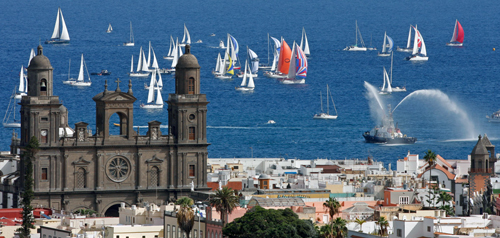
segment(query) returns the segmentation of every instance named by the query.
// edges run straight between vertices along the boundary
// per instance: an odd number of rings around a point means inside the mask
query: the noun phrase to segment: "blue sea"
[[[485,116],[500,109],[499,91],[500,85],[500,40],[498,3],[492,0],[478,1],[453,0],[433,1],[363,1],[357,0],[345,1],[267,1],[263,0],[245,1],[210,0],[206,1],[141,1],[123,0],[95,1],[21,1],[3,1],[0,15],[2,42],[0,49],[0,70],[2,77],[0,104],[6,110],[11,92],[18,84],[20,66],[28,63],[30,50],[42,42],[45,56],[50,58],[54,71],[54,94],[59,96],[69,111],[69,124],[86,121],[95,132],[95,103],[91,98],[103,90],[106,78],[112,91],[116,88],[115,78],[121,78],[121,90],[127,90],[131,54],[137,59],[141,45],[146,51],[150,41],[156,52],[160,67],[167,68],[171,62],[162,58],[168,51],[170,36],[182,38],[184,23],[189,29],[193,42],[201,39],[204,43],[192,44],[191,51],[198,59],[201,69],[201,91],[209,98],[208,119],[209,158],[220,158],[280,157],[305,159],[326,158],[335,159],[372,157],[376,160],[391,163],[409,153],[422,155],[429,149],[447,159],[467,159],[477,140],[477,135],[486,133],[494,145],[498,145],[500,134],[500,124],[488,123]],[[241,48],[240,59],[245,60],[247,46],[258,54],[262,64],[268,61],[268,46],[267,33],[276,38],[283,37],[290,45],[294,41],[299,42],[303,26],[307,33],[311,51],[306,85],[285,85],[276,80],[263,77],[261,71],[255,81],[256,88],[254,93],[240,93],[233,88],[242,82],[237,78],[231,81],[215,79],[210,72],[215,67],[217,54],[222,51],[215,46],[229,33],[237,39]],[[414,63],[403,60],[409,53],[394,52],[393,86],[406,86],[408,91],[381,97],[384,105],[391,104],[393,109],[404,97],[417,90],[434,89],[440,91],[424,91],[408,98],[395,110],[393,116],[404,134],[418,138],[417,144],[391,146],[365,143],[362,134],[379,123],[371,109],[364,82],[368,82],[378,88],[382,83],[383,67],[390,68],[390,57],[377,57],[377,51],[357,52],[342,51],[346,46],[354,44],[356,19],[366,45],[381,48],[385,32],[395,40],[395,46],[405,47],[410,24],[417,25],[426,43],[429,62]],[[167,110],[145,110],[138,106],[148,98],[144,85],[149,79],[132,78],[133,89],[136,100],[134,125],[145,126],[149,121],[157,120],[167,125]],[[71,58],[71,77],[77,77],[81,53],[84,55],[89,72],[98,72],[105,68],[113,73],[109,76],[92,76],[92,87],[80,88],[62,84],[68,77],[68,65]],[[47,45],[43,44],[52,34],[58,7],[61,7],[72,42],[66,45]],[[312,120],[313,115],[320,111],[320,90],[324,94],[328,83],[339,115],[337,120]],[[453,48],[445,46],[452,36],[455,19],[460,20],[465,32],[464,47]],[[174,92],[174,79],[172,75],[164,75],[163,99]],[[12,129],[1,128],[1,150],[9,150]],[[125,47],[121,44],[129,39],[129,21],[133,24],[135,47]],[[109,34],[105,33],[110,22],[115,30]],[[266,124],[268,120],[275,120],[276,124]]]

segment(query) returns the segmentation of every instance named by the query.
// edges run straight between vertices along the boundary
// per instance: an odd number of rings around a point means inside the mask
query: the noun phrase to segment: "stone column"
[[[138,189],[142,189],[143,187],[143,183],[141,178],[141,174],[142,170],[141,171],[142,163],[142,153],[137,153],[135,157],[136,157],[136,168],[137,168],[135,172],[136,172],[136,188]]]
[[[63,189],[64,191],[68,191],[68,183],[66,178],[68,178],[68,167],[67,169],[68,161],[67,162],[69,155],[65,154],[68,152],[66,151],[64,151],[63,160],[63,172],[65,180],[64,178],[63,181]]]
[[[174,172],[176,167],[175,166],[174,158],[173,153],[171,150],[168,155],[168,166],[167,170],[168,182],[168,188],[175,188],[175,179]]]
[[[97,153],[96,159],[95,172],[96,178],[95,189],[98,190],[102,190],[102,187],[101,187],[103,180],[102,182],[103,164],[103,156],[105,156],[101,153]]]

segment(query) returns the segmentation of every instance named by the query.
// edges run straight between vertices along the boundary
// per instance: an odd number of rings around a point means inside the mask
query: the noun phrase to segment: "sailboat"
[[[212,74],[215,75],[219,75],[223,74],[223,68],[220,66],[223,65],[222,59],[220,53],[218,55],[215,69],[212,70]]]
[[[393,86],[393,56],[394,52],[391,52],[391,65],[390,72],[389,83],[392,89],[392,92],[406,92],[406,87],[404,86]]]
[[[130,38],[128,42],[123,43],[124,46],[135,46],[134,39],[133,31],[132,27],[132,23],[130,21]]]
[[[169,51],[166,57],[165,55],[163,58],[169,60],[173,60],[174,56],[174,51],[176,46],[172,36],[170,36],[170,42]]]
[[[69,43],[70,39],[68,31],[65,22],[62,12],[60,8],[58,8],[58,11],[55,24],[53,33],[51,39],[45,41],[45,44],[58,44]]]
[[[172,62],[171,67],[170,69],[163,69],[162,72],[165,73],[171,73],[175,72],[175,68],[177,64],[179,59],[183,54],[181,46],[178,41],[178,38],[176,38],[176,42],[175,45],[176,45],[173,50],[173,58]]]
[[[392,92],[391,81],[390,83],[389,77],[385,68],[384,66],[383,69],[383,78],[384,80],[383,85],[379,93],[384,95],[391,94]],[[387,83],[387,87],[386,85]]]
[[[453,35],[449,43],[445,44],[448,46],[463,46],[464,35],[464,31],[461,25],[457,19],[455,23],[454,31]]]
[[[183,38],[180,44],[181,47],[183,47],[187,44],[191,44],[191,38],[188,30],[185,24],[184,25],[184,33]]]
[[[328,84],[327,85],[327,110],[326,114],[323,110],[323,106],[321,90],[320,93],[321,111],[321,113],[317,114],[316,114],[312,117],[315,119],[337,119],[338,115],[334,102],[329,89]],[[329,112],[329,96],[331,100],[334,107],[335,113],[335,115],[330,115]]]
[[[68,72],[68,79],[67,81],[63,81],[64,84],[67,84],[75,86],[91,86],[91,82],[89,74],[86,66],[84,60],[83,53],[81,56],[81,61],[78,79],[70,78],[69,79],[70,75]],[[85,81],[84,74],[84,65],[87,72],[88,81]]]
[[[141,108],[152,109],[156,109],[163,108],[163,104],[164,104],[160,90],[160,88],[157,81],[152,79],[156,79],[156,77],[157,71],[153,71],[152,74],[152,78],[151,83],[153,83],[149,85],[149,90],[148,95],[147,104],[141,104],[140,106]],[[155,99],[156,96],[156,101]]]
[[[16,91],[14,88],[13,95],[10,99],[6,112],[4,116],[3,122],[3,126],[7,128],[19,128],[21,127],[21,123],[20,122],[15,116],[20,111],[16,111],[16,104],[18,104],[16,99],[14,95],[15,95]]]
[[[299,46],[299,45],[294,42],[293,44],[293,48],[288,69],[289,69],[287,77],[282,80],[282,83],[287,84],[303,84],[305,83],[305,79],[307,75],[308,65],[307,58],[302,50]]]
[[[155,52],[154,53],[154,48],[152,47],[151,42],[149,42],[149,46],[148,57],[147,65],[148,69],[145,71],[151,71],[149,72],[159,69],[159,67]],[[152,69],[149,68],[152,67]],[[151,60],[152,57],[152,62]]]
[[[228,54],[226,54],[220,66],[221,67],[222,67],[223,72],[220,74],[216,74],[215,77],[221,79],[231,79],[234,74],[234,68],[233,61],[230,55]],[[227,67],[226,66],[226,62],[228,62]]]
[[[263,69],[271,69],[270,60],[270,41],[269,37],[270,39],[269,32],[267,35],[267,39],[268,43],[267,41],[268,51],[268,60],[266,64],[259,64],[258,68]]]
[[[24,73],[25,70],[23,66],[21,68],[20,75],[18,91],[14,93],[14,98],[17,99],[21,99],[22,97],[27,95],[28,86],[27,77]]]
[[[274,43],[273,52],[273,57],[272,64],[267,66],[259,66],[259,68],[270,69],[270,71],[276,71],[276,65],[279,58],[279,53],[281,45],[281,42],[277,39],[273,37],[270,37]],[[269,72],[264,72],[264,75],[269,77]],[[270,56],[268,51],[268,61],[269,63],[270,61]],[[268,50],[269,50],[269,44],[268,46]]]
[[[397,51],[404,52],[412,52],[413,50],[413,48],[411,46],[411,35],[413,26],[411,25],[410,25],[408,37],[407,44],[406,48],[400,48],[398,45],[397,50]]]
[[[113,29],[110,23],[109,24],[108,28],[106,32],[106,33],[110,33],[114,30]]]
[[[137,68],[135,73],[133,69],[134,68],[133,63],[134,65],[134,59],[132,54],[131,62],[131,66],[129,74],[130,77],[145,77],[149,76],[150,72],[146,70],[148,69],[143,51],[141,46],[140,51],[140,53],[138,59]]]
[[[300,47],[304,53],[307,57],[310,56],[310,51],[308,42],[306,33],[305,28],[304,29],[303,27],[301,40]]]
[[[252,74],[253,77],[257,77],[258,75],[259,63],[259,59],[257,54],[252,50],[247,47],[247,52],[248,58],[250,62],[249,65],[249,74]],[[244,75],[243,71],[242,73],[238,74],[237,77],[242,78]]]
[[[379,52],[378,55],[379,56],[385,57],[390,56],[393,48],[393,42],[392,38],[387,35],[385,31],[384,35],[384,39],[383,43],[382,52]],[[386,44],[388,43],[389,45]]]
[[[156,73],[152,73],[151,80],[149,85],[146,84],[144,85],[145,89],[149,89],[150,87],[150,85],[154,85],[154,89],[158,89],[162,90],[163,85],[162,81],[162,77],[161,74],[158,69],[156,69]],[[156,75],[158,75],[158,79],[157,80]],[[154,70],[153,72],[155,72]]]
[[[350,51],[365,51],[368,49],[365,46],[364,42],[362,38],[361,33],[359,29],[356,20],[356,41],[355,45],[349,46],[348,46],[343,50]],[[358,46],[358,35],[359,33],[359,37],[361,45],[362,46]]]
[[[275,57],[276,63],[273,62],[273,65],[271,71],[266,72],[264,75],[270,78],[274,78],[281,79],[286,78],[289,71],[290,64],[290,60],[292,55],[292,51],[288,45],[285,40],[282,39],[282,41],[280,44],[279,50],[279,54]]]
[[[427,61],[428,59],[425,43],[423,38],[421,34],[417,29],[418,28],[414,27],[415,32],[413,50],[412,55],[406,58],[406,60],[415,61]]]
[[[239,91],[253,91],[255,87],[255,86],[252,74],[250,71],[250,67],[248,67],[248,61],[245,61],[245,65],[243,77],[240,87],[236,87],[235,89]],[[247,81],[247,76],[248,78],[248,84]]]
[[[228,47],[225,46],[223,41],[221,39],[219,43],[219,48],[221,49],[225,49]]]

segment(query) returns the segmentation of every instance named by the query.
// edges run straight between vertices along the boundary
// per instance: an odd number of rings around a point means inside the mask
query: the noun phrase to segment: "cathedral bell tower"
[[[185,54],[179,58],[175,74],[175,94],[170,94],[168,99],[169,127],[169,133],[174,136],[174,142],[180,144],[207,144],[206,128],[207,106],[208,102],[205,94],[200,94],[200,67],[196,57],[190,53],[190,46],[186,44]]]

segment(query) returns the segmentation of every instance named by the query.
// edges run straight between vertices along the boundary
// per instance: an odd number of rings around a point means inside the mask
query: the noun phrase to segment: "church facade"
[[[168,105],[168,134],[162,134],[159,121],[149,121],[147,132],[140,135],[133,127],[133,103],[137,100],[133,95],[131,81],[126,92],[120,90],[118,78],[116,91],[108,91],[106,82],[104,91],[93,97],[96,105],[96,126],[94,134],[89,130],[86,122],[78,122],[72,129],[68,124],[68,112],[57,96],[53,95],[53,69],[48,58],[43,55],[43,48],[38,46],[38,53],[32,60],[28,69],[28,95],[21,99],[21,137],[15,145],[22,148],[27,145],[31,137],[36,137],[40,144],[40,149],[33,161],[34,168],[33,172],[35,198],[32,205],[69,211],[81,209],[92,209],[102,215],[115,216],[121,203],[132,205],[148,202],[162,204],[190,194],[192,190],[203,191],[210,190],[207,186],[207,144],[206,123],[208,102],[205,94],[200,94],[200,67],[196,58],[190,52],[190,47],[186,45],[186,53],[178,61],[175,78],[175,93],[169,94]],[[110,117],[115,114],[119,116],[120,135],[109,135]],[[22,187],[25,169],[21,169],[18,187]]]

